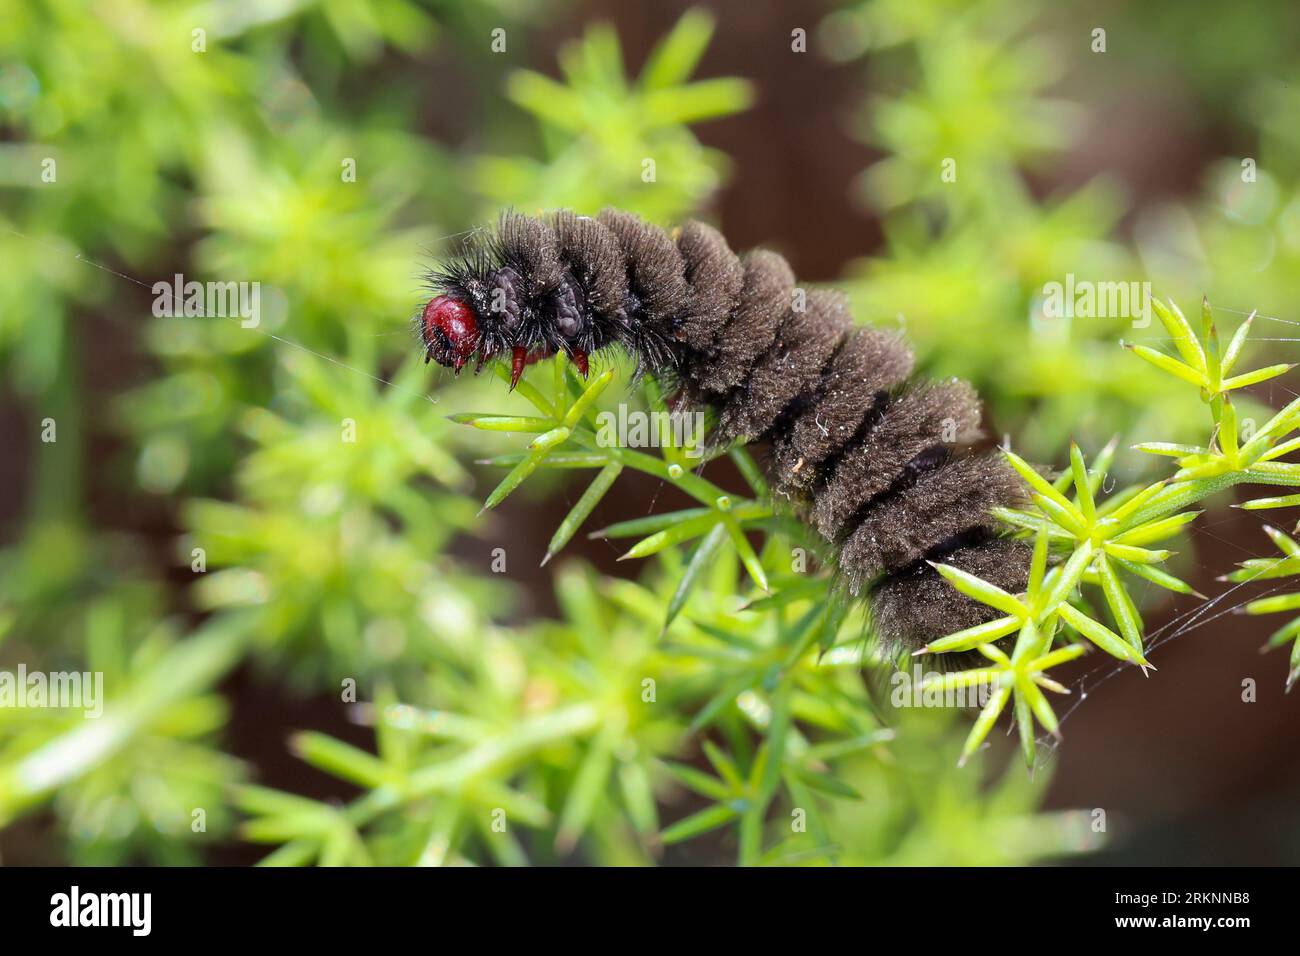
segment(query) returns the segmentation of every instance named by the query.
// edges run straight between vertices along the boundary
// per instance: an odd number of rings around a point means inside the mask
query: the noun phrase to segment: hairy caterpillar
[[[529,360],[563,350],[585,375],[589,355],[617,345],[632,355],[640,371],[671,379],[688,407],[711,407],[719,421],[710,442],[761,441],[771,446],[765,467],[774,491],[832,547],[837,570],[851,595],[867,597],[876,632],[884,640],[918,648],[933,638],[987,621],[994,612],[950,588],[927,562],[944,561],[1015,593],[1024,590],[1030,554],[1025,544],[999,536],[989,510],[1024,503],[1025,489],[1018,475],[996,454],[970,450],[980,435],[980,404],[970,385],[957,379],[933,382],[911,379],[913,356],[897,333],[854,325],[841,293],[800,290],[785,258],[763,249],[738,257],[715,229],[688,221],[673,236],[627,212],[608,210],[593,218],[562,211],[542,219],[506,212],[493,235],[473,242],[465,255],[429,276],[435,296],[423,309],[417,324],[428,359],[458,371],[470,361],[510,360],[512,389]]]

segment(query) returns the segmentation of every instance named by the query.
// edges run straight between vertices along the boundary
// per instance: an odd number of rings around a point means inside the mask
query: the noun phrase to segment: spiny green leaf
[[[1131,446],[1133,450],[1141,451],[1145,453],[1173,457],[1184,457],[1194,455],[1205,454],[1207,449],[1192,445],[1163,442],[1145,442]]]
[[[1064,507],[1055,500],[1041,495],[1035,495],[1033,501],[1054,521],[1077,539],[1084,539],[1088,537],[1088,533],[1082,518],[1073,507]]]
[[[372,754],[325,734],[314,732],[305,732],[293,735],[290,745],[295,754],[311,765],[357,785],[372,789],[394,781],[394,772],[384,762]]]
[[[1250,315],[1243,321],[1234,334],[1222,358],[1220,365],[1220,377],[1227,377],[1234,366],[1243,349],[1249,335],[1250,329],[1257,313],[1253,310]]]
[[[1265,381],[1290,371],[1296,365],[1289,363],[1281,363],[1262,368],[1227,379],[1222,384],[1222,389],[1226,391],[1245,387]]]
[[[479,413],[458,413],[448,417],[451,421],[488,431],[527,432],[539,433],[551,430],[556,424],[553,419],[528,416],[502,416]]]
[[[1030,465],[1008,449],[1003,449],[1003,454],[1021,476],[1043,497],[1049,499],[1072,515],[1077,523],[1082,523],[1082,515],[1074,506],[1061,492],[1057,490]]]
[[[1189,523],[1202,513],[1201,511],[1188,511],[1166,518],[1146,523],[1125,531],[1111,539],[1115,543],[1132,546],[1140,546],[1165,539],[1178,533]]]
[[[1027,699],[1029,707],[1040,724],[1047,730],[1055,736],[1059,736],[1059,723],[1046,697],[1032,681],[1026,679],[1018,684],[1021,694]]]
[[[1031,710],[1026,694],[1021,691],[1022,686],[1031,686],[1027,680],[1019,679],[1014,686],[1015,689],[1013,707],[1022,751],[1027,767],[1032,768],[1034,764],[1036,755],[1036,741]]]
[[[734,795],[731,789],[716,778],[689,765],[664,760],[662,765],[682,784],[699,795],[719,801],[729,801]]]
[[[725,512],[722,516],[722,522],[728,535],[737,551],[746,570],[757,586],[764,592],[769,592],[769,588],[766,573],[759,559],[734,516]]]
[[[823,654],[833,646],[838,636],[840,628],[848,612],[847,601],[832,597],[826,601],[825,613],[821,621],[817,642],[819,653]]]
[[[981,644],[991,642],[1019,629],[1022,619],[1016,616],[1007,616],[958,631],[939,639],[930,641],[927,645],[912,653],[916,655],[927,653],[947,653],[971,649]]]
[[[1151,564],[1163,562],[1169,558],[1173,552],[1166,550],[1154,550],[1108,541],[1103,544],[1104,550],[1112,556],[1136,563],[1144,563]]]
[[[1074,535],[1069,534],[1041,515],[1003,507],[996,507],[990,512],[997,518],[1015,527],[1033,531],[1044,531],[1052,539],[1074,541]]]
[[[954,566],[929,562],[950,584],[960,592],[980,602],[1013,616],[1023,618],[1028,615],[1028,610],[1019,599],[998,587]]]
[[[640,75],[639,82],[643,89],[668,89],[685,82],[690,78],[711,38],[714,27],[714,16],[700,9],[689,9],[677,22],[672,29],[652,50]]]
[[[530,445],[530,450],[526,457],[508,473],[489,495],[480,512],[493,508],[518,487],[541,463],[547,456],[552,448],[566,440],[570,433],[568,428],[558,428],[539,436]]]
[[[1243,460],[1254,461],[1270,447],[1275,437],[1279,437],[1292,430],[1300,419],[1300,398],[1296,398],[1278,412],[1256,432],[1254,436],[1243,446],[1241,453]]]
[[[1274,595],[1247,603],[1244,608],[1244,613],[1252,615],[1267,614],[1293,610],[1300,608],[1300,592],[1278,595]]]
[[[588,538],[619,538],[639,536],[659,531],[685,521],[712,514],[712,508],[700,507],[649,515],[644,517],[616,523],[590,533]]]
[[[1044,528],[1040,528],[1035,536],[1035,546],[1032,554],[1027,586],[1027,594],[1034,594],[1039,592],[1045,577],[1047,558],[1049,546],[1049,536]]]
[[[1077,444],[1072,442],[1070,450],[1071,468],[1078,504],[1085,524],[1091,524],[1095,518],[1095,507],[1088,474],[1082,453]]]
[[[642,106],[647,117],[659,125],[687,124],[729,115],[746,109],[753,102],[752,85],[744,79],[729,77],[703,80],[669,90],[649,92],[642,100]]]
[[[1136,515],[1140,515],[1144,506],[1151,502],[1165,489],[1167,482],[1159,481],[1136,493],[1126,502],[1115,509],[1107,516],[1121,529],[1136,522],[1129,521]]]
[[[964,766],[969,757],[973,755],[986,738],[1011,697],[1012,691],[1009,686],[1001,686],[996,689],[976,720],[965,742],[957,766]]]
[[[1239,451],[1238,444],[1238,422],[1235,409],[1229,397],[1225,394],[1221,400],[1219,419],[1219,427],[1216,434],[1219,443],[1225,455],[1230,461],[1235,462]]]
[[[1205,596],[1180,579],[1153,565],[1134,563],[1118,558],[1114,558],[1115,562],[1129,572],[1167,589],[1180,593],[1192,595],[1205,599]]]
[[[1086,644],[1076,643],[1063,648],[1059,648],[1044,655],[1033,662],[1029,673],[1038,673],[1080,657],[1089,652]]]
[[[312,817],[330,811],[328,805],[293,794],[271,788],[249,784],[240,784],[231,790],[233,804],[249,815],[266,816],[275,816],[287,818],[298,816]]]
[[[576,452],[552,452],[539,467],[545,468],[572,469],[600,468],[609,464],[609,456],[602,454],[587,454]],[[525,453],[512,453],[478,460],[478,464],[497,467],[512,467],[528,457]]]
[[[1097,555],[1094,566],[1098,571],[1106,600],[1124,638],[1140,655],[1142,648],[1142,621],[1131,598],[1116,573],[1106,553],[1102,552]]]
[[[1286,534],[1271,526],[1265,525],[1264,530],[1276,546],[1289,557],[1300,558],[1300,544]]]
[[[710,510],[705,510],[705,514],[684,520],[644,538],[622,555],[618,560],[640,559],[662,551],[667,548],[699,536],[721,525],[721,516]]]
[[[700,811],[672,825],[661,832],[660,839],[663,844],[670,845],[691,839],[731,822],[740,815],[733,807],[720,804]]]
[[[567,429],[573,429],[613,379],[614,371],[611,367],[594,379],[583,394],[569,409],[564,418],[563,423]]]
[[[1088,484],[1091,494],[1095,498],[1102,486],[1112,464],[1120,441],[1119,436],[1117,435],[1110,439],[1102,449],[1094,458],[1091,465],[1088,469]]]
[[[752,611],[767,611],[786,606],[797,601],[825,597],[828,586],[826,578],[803,578],[796,583],[781,587],[771,594],[757,599],[745,605],[742,609]]]
[[[697,547],[669,603],[664,624],[665,631],[681,610],[695,585],[708,569],[716,552],[727,535],[727,529],[720,521],[703,539]]]
[[[1060,616],[1083,636],[1114,657],[1142,666],[1149,666],[1141,653],[1107,627],[1090,618],[1067,603],[1062,603],[1057,609]]]
[[[862,795],[851,786],[831,774],[814,770],[797,765],[788,766],[788,771],[795,774],[800,779],[814,789],[832,796],[853,800],[862,800]]]
[[[1046,580],[1051,585],[1042,610],[1048,613],[1068,598],[1091,563],[1094,549],[1090,541],[1084,541],[1064,564],[1053,569],[1048,575]]]
[[[744,447],[734,447],[727,453],[737,467],[755,495],[761,498],[767,496],[768,490],[766,481],[751,454]]]
[[[746,790],[746,783],[734,761],[710,740],[704,739],[701,743],[701,749],[714,768],[735,793]]]
[[[1153,309],[1169,334],[1175,346],[1186,362],[1194,371],[1204,374],[1207,369],[1205,356],[1197,337],[1178,306],[1171,300],[1167,306],[1152,296],[1149,300]]]
[[[585,832],[592,814],[608,783],[613,760],[612,749],[619,736],[611,729],[614,725],[607,725],[589,747],[572,781],[561,814],[556,840],[556,845],[560,852],[566,852],[573,847]]]
[[[545,565],[553,556],[566,545],[578,528],[588,517],[621,473],[623,466],[617,462],[610,462],[598,473],[557,529],[548,546],[546,554],[541,563]]]
[[[1289,440],[1262,452],[1259,456],[1258,460],[1267,462],[1275,460],[1300,449],[1300,437],[1296,437]]]
[[[949,692],[993,682],[1000,680],[1004,672],[997,667],[987,667],[954,672],[927,675],[920,683],[920,690],[925,691],[938,690]]]
[[[1144,346],[1129,343],[1125,343],[1125,347],[1160,369],[1194,385],[1201,387],[1206,384],[1202,374],[1190,366],[1154,349]]]
[[[617,772],[620,793],[629,818],[637,832],[644,835],[654,833],[659,827],[658,811],[651,779],[643,763],[632,760],[620,761]]]

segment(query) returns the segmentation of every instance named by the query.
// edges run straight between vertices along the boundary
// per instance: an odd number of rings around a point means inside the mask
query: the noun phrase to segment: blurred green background
[[[580,476],[552,471],[482,518],[478,505],[499,474],[474,462],[518,445],[448,423],[452,412],[523,407],[490,377],[456,381],[423,364],[408,327],[428,264],[502,209],[625,207],[667,225],[692,214],[716,223],[737,249],[763,244],[785,253],[802,279],[847,287],[860,321],[903,324],[927,373],[971,378],[987,401],[989,428],[1038,461],[1061,463],[1071,437],[1093,452],[1114,434],[1130,441],[1201,439],[1202,410],[1117,343],[1146,334],[1123,319],[1053,319],[1043,312],[1045,282],[1141,281],[1189,306],[1207,293],[1227,328],[1259,309],[1258,353],[1291,361],[1300,297],[1300,7],[1268,1],[1063,5],[1041,0],[871,0],[843,4],[345,0],[186,2],[1,0],[0,14],[0,669],[103,671],[108,702],[98,721],[68,711],[0,709],[0,862],[375,863],[999,863],[1060,861],[1291,863],[1300,860],[1295,717],[1256,654],[1267,627],[1228,615],[1170,646],[1150,682],[1124,672],[1070,716],[1056,765],[1029,778],[998,747],[964,772],[954,768],[963,715],[890,708],[887,663],[863,659],[852,638],[825,659],[786,660],[801,623],[791,608],[744,612],[736,561],[721,559],[668,636],[659,627],[686,557],[670,549],[643,567],[617,563],[614,545],[577,539],[563,560],[536,567],[559,517],[581,492]],[[261,282],[261,322],[153,317],[151,285],[179,273],[188,279]],[[1182,572],[1207,594],[1232,562],[1267,550],[1255,520],[1224,510],[1184,550]],[[680,505],[680,495],[643,477],[625,477],[599,507],[592,527]],[[1258,390],[1253,415],[1291,395],[1283,384]],[[1258,702],[1241,703],[1242,678],[1261,677]],[[1132,478],[1145,463],[1122,452],[1115,469]],[[1187,607],[1151,609],[1153,627]]]

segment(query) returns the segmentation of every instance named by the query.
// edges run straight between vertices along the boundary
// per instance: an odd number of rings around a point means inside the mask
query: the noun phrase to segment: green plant
[[[312,765],[361,789],[361,794],[341,807],[255,786],[237,791],[247,839],[276,846],[265,864],[327,863],[448,864],[489,859],[506,865],[559,860],[574,851],[605,864],[646,864],[686,843],[728,847],[743,864],[797,864],[1015,861],[1076,853],[1098,844],[1080,813],[1034,813],[1038,785],[1017,774],[1002,775],[992,792],[939,756],[953,752],[952,715],[909,710],[889,716],[873,702],[872,675],[879,667],[847,627],[841,644],[824,654],[815,647],[823,613],[816,601],[793,599],[738,608],[734,586],[739,562],[730,550],[700,572],[688,606],[663,634],[663,594],[686,571],[675,548],[658,554],[658,571],[641,583],[597,576],[573,564],[561,564],[555,580],[563,620],[536,624],[523,634],[493,633],[457,666],[431,674],[425,696],[438,702],[435,708],[411,707],[384,690],[360,712],[376,732],[376,755],[320,734],[298,735],[293,750]]]
[[[1071,469],[1053,484],[1012,452],[1005,453],[1033,490],[1033,509],[999,509],[1000,516],[1021,534],[1035,536],[1035,555],[1027,595],[1014,596],[955,568],[938,566],[956,589],[1006,615],[988,624],[935,641],[918,653],[947,653],[977,648],[1000,666],[939,677],[949,686],[991,682],[998,689],[970,733],[963,756],[973,753],[986,737],[1009,698],[1014,698],[1022,748],[1031,766],[1036,754],[1032,714],[1048,731],[1057,732],[1057,719],[1033,680],[1047,662],[1058,663],[1078,653],[1079,644],[1050,653],[1054,638],[1074,633],[1116,658],[1145,668],[1142,619],[1127,583],[1134,576],[1179,593],[1194,593],[1189,586],[1160,567],[1172,552],[1153,547],[1176,535],[1201,512],[1183,509],[1238,484],[1300,486],[1300,464],[1278,460],[1300,447],[1300,436],[1289,437],[1300,428],[1300,398],[1286,406],[1250,436],[1243,435],[1229,392],[1277,377],[1293,367],[1283,363],[1232,376],[1250,329],[1252,318],[1242,322],[1225,350],[1221,348],[1208,299],[1203,304],[1200,337],[1175,304],[1151,303],[1181,358],[1142,346],[1130,346],[1137,355],[1183,382],[1196,386],[1214,425],[1205,447],[1152,441],[1133,446],[1141,452],[1175,458],[1178,467],[1170,479],[1120,490],[1099,504],[1095,499],[1114,452],[1113,442],[1090,470],[1077,446],[1071,448]],[[1099,589],[1118,633],[1098,620],[1081,588],[1083,584]],[[1241,506],[1248,509],[1282,507],[1300,502],[1300,495],[1251,499]],[[1019,630],[1011,660],[989,641]],[[1044,572],[1050,548],[1058,558],[1050,572]],[[1072,484],[1073,498],[1064,494]]]
[[[619,206],[654,220],[672,220],[695,207],[719,186],[728,164],[719,151],[703,148],[686,125],[733,114],[747,108],[753,99],[749,83],[735,77],[689,82],[713,33],[713,17],[699,10],[688,11],[651,53],[638,78],[627,80],[617,36],[607,23],[590,26],[581,42],[566,45],[559,55],[565,83],[528,70],[514,71],[508,79],[507,95],[538,122],[543,156],[477,157],[472,179],[493,210],[526,203],[523,208],[555,208],[596,209],[619,196]]]
[[[88,719],[77,712],[0,708],[0,827],[49,799],[67,837],[69,856],[81,865],[111,865],[143,855],[171,865],[197,863],[207,834],[224,832],[232,822],[232,809],[225,797],[226,788],[245,775],[243,764],[215,747],[215,737],[228,718],[228,705],[212,688],[236,664],[243,650],[243,636],[231,620],[208,626],[182,639],[177,621],[155,623],[140,637],[141,611],[114,596],[92,603],[85,617],[85,675],[102,674],[102,713]],[[34,664],[54,661],[54,657],[35,657]]]

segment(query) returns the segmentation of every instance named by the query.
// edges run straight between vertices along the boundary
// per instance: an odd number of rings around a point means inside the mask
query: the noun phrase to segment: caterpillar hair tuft
[[[626,350],[642,373],[667,379],[679,395],[679,406],[713,409],[718,423],[709,438],[714,447],[740,441],[767,443],[766,471],[774,491],[829,544],[841,580],[852,595],[866,597],[879,638],[915,649],[940,636],[990,620],[995,611],[952,590],[929,562],[950,563],[1014,593],[1025,589],[1030,553],[1026,545],[999,536],[991,509],[1024,504],[1027,494],[1021,479],[999,455],[973,450],[981,436],[979,398],[965,381],[916,381],[911,352],[898,333],[854,324],[844,295],[832,291],[800,289],[785,258],[762,249],[738,257],[714,228],[692,220],[671,234],[626,212],[608,209],[593,218],[563,211],[541,218],[506,212],[493,233],[473,239],[463,255],[429,275],[434,297],[424,307],[417,324],[427,359],[459,371],[469,362],[509,361],[513,389],[528,362],[562,350],[585,376],[590,356],[612,346]]]

